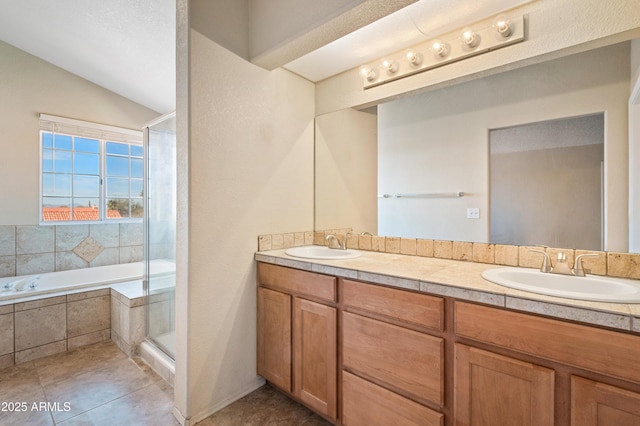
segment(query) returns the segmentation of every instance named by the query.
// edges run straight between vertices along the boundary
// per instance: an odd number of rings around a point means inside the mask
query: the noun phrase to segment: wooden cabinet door
[[[257,349],[257,372],[267,380],[285,391],[290,392],[292,387],[291,378],[292,367],[291,360],[291,296],[264,288],[258,288]]]
[[[460,344],[455,344],[454,376],[454,421],[456,425],[491,426],[514,426],[537,426],[552,425],[554,421],[554,371],[550,369]]]
[[[330,418],[335,420],[337,416],[337,343],[336,308],[327,306],[299,298],[294,298],[294,395],[310,407]]]
[[[571,377],[571,425],[576,426],[607,426],[611,425],[620,426],[635,426],[640,425],[640,394],[575,376]]]

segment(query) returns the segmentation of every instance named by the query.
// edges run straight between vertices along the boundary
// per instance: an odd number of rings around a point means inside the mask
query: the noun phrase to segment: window
[[[41,152],[41,223],[68,223],[142,220],[143,212],[143,159],[142,132],[123,129],[41,114],[40,118],[41,128],[40,134]]]

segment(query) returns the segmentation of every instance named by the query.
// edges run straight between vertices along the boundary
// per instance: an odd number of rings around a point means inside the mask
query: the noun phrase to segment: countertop
[[[499,268],[503,266],[452,260],[365,251],[361,251],[361,256],[353,259],[327,260],[303,259],[286,255],[284,249],[258,252],[254,256],[256,261],[284,266],[314,272],[439,295],[558,318],[640,333],[640,304],[627,304],[586,301],[547,296],[509,288],[491,282],[482,278],[481,273],[487,269]]]

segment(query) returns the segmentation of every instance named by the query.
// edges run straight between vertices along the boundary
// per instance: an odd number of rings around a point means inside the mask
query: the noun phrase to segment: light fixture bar
[[[476,27],[469,26],[448,34],[397,52],[375,62],[364,65],[362,69],[368,71],[364,74],[363,88],[366,89],[384,84],[405,77],[449,64],[458,61],[517,43],[525,40],[524,21],[524,16],[506,18],[504,14],[484,21]]]

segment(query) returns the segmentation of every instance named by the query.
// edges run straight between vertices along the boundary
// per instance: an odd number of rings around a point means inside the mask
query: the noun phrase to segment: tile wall
[[[528,246],[519,246],[465,242],[378,236],[349,235],[347,246],[361,250],[446,259],[510,266],[537,268],[543,263],[541,255],[530,251]],[[567,255],[568,263],[572,264],[576,256],[585,253],[597,253],[598,257],[583,259],[583,265],[589,274],[627,278],[640,279],[640,254],[636,254],[556,248],[545,249],[552,259],[556,258],[558,252],[563,252]],[[280,234],[258,235],[258,251],[274,250],[312,244],[319,245],[326,245],[326,235],[335,234],[341,239],[353,231],[349,228],[318,231],[310,231]]]
[[[33,274],[141,261],[143,260],[143,223],[121,223],[115,224],[49,225],[45,226],[33,225],[22,226],[4,225],[0,226],[0,277],[27,275]]]
[[[102,289],[0,306],[0,368],[20,363],[109,339],[111,325],[110,302],[110,289]]]

